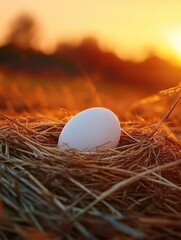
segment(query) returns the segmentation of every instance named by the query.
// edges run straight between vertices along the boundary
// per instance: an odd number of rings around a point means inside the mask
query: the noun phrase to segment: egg
[[[80,151],[89,151],[93,152],[104,149],[109,148],[114,148],[118,145],[120,137],[121,127],[118,119],[116,115],[110,110],[105,108],[99,107],[93,107],[95,108],[90,108],[83,111],[74,116],[64,127],[61,132],[58,141],[58,145],[59,149],[63,150],[70,149],[76,149]]]

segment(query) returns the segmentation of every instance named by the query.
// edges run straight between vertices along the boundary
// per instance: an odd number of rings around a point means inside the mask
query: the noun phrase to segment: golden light
[[[181,29],[175,29],[167,33],[167,35],[165,37],[168,44],[171,49],[169,50],[171,50],[173,55],[177,60],[177,61],[181,63]]]
[[[174,36],[171,37],[170,42],[171,45],[174,50],[175,48],[175,50],[180,56],[181,58],[181,32],[179,33],[178,33]]]

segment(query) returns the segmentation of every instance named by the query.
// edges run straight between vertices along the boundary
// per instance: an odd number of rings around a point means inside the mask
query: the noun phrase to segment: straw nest
[[[140,119],[133,121],[121,122],[122,132],[118,149],[109,149],[92,154],[88,154],[74,150],[61,151],[57,149],[58,136],[68,119],[64,118],[60,121],[37,117],[33,118],[10,118],[4,115],[0,115],[0,202],[0,239],[110,239],[114,240],[125,239],[181,239],[181,154],[179,141],[175,141],[173,137],[169,136],[167,131],[160,127],[172,112],[178,102],[176,101],[161,121],[156,124]]]

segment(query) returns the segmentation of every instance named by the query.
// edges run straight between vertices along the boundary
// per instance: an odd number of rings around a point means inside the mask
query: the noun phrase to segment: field
[[[79,78],[47,81],[43,78],[32,78],[20,74],[15,76],[11,75],[7,76],[1,75],[0,82],[0,157],[1,161],[0,170],[0,199],[1,203],[0,224],[0,239],[69,239],[110,239],[115,240],[152,239],[181,239],[181,151],[180,147],[181,131],[180,105],[181,89],[177,87],[159,92],[149,97],[146,93],[130,87],[114,85],[113,83],[92,82],[87,76],[83,79]],[[57,149],[58,136],[66,123],[74,114],[82,110],[94,106],[103,106],[109,108],[117,114],[122,128],[120,141],[117,149],[107,149],[93,154],[89,154],[72,149],[65,151]]]
[[[111,109],[118,114],[125,111],[127,109],[135,102],[146,96],[146,94],[138,89],[138,91],[127,86],[115,84],[111,82],[102,82],[101,80],[94,83],[89,76],[85,76],[84,78],[64,79],[51,78],[46,79],[42,77],[33,77],[25,75],[20,75],[12,76],[14,75],[4,76],[3,73],[0,77],[0,109],[11,114],[21,113],[19,114],[32,113],[37,114],[38,112],[43,115],[43,112],[50,111],[55,112],[62,108],[74,113],[90,107],[99,106],[103,106]],[[127,93],[129,90],[129,96]]]

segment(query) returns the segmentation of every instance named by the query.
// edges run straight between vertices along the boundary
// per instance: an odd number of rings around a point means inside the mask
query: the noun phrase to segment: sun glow
[[[177,60],[178,61],[181,63],[181,29],[177,29],[179,30],[174,30],[168,33],[166,37],[167,42],[173,53],[173,54]]]
[[[181,58],[181,33],[180,33],[176,35],[171,37],[170,42],[171,45],[174,50],[175,48],[175,50],[180,56]]]

